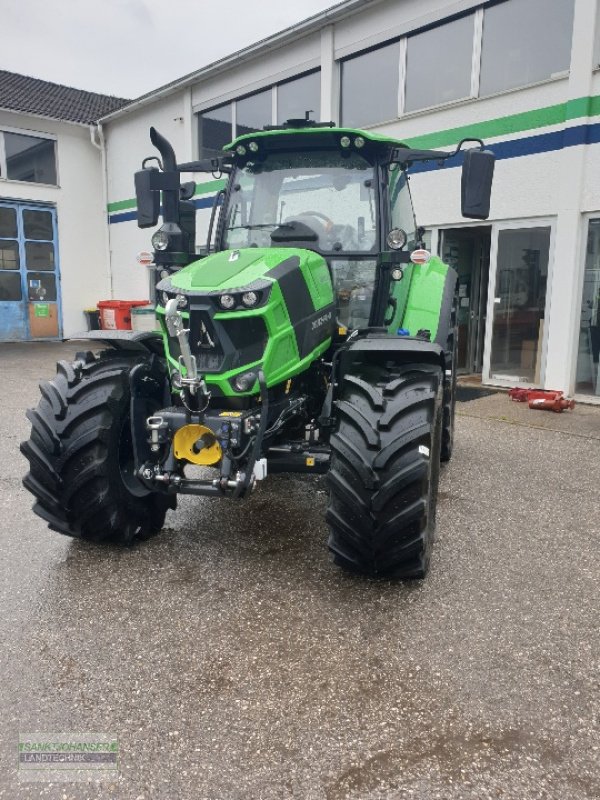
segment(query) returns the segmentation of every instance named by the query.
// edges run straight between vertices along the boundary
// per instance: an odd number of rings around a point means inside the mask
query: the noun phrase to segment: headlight
[[[254,141],[251,141],[248,146],[249,150],[253,153],[257,152],[259,148],[258,144]]]
[[[159,230],[153,234],[151,241],[153,246],[155,250],[159,251],[163,251],[167,249],[169,244],[170,239],[169,234],[161,230]]]
[[[239,391],[247,391],[251,389],[254,384],[256,380],[256,374],[253,372],[249,372],[238,376],[234,380],[234,384],[235,388]]]
[[[242,302],[245,306],[250,307],[254,307],[257,303],[259,298],[257,293],[253,291],[249,291],[242,294]]]
[[[233,308],[237,304],[234,296],[230,294],[224,294],[219,297],[219,302],[222,308],[229,310]]]
[[[351,141],[349,137],[345,135],[340,138],[340,143],[341,147],[346,148],[350,147]]]
[[[243,144],[239,144],[236,148],[236,153],[240,156],[244,156],[246,153],[246,149],[244,145]]]
[[[364,137],[360,136],[357,136],[354,140],[354,144],[357,149],[361,148],[365,145],[365,141]]]
[[[399,228],[393,228],[388,234],[387,239],[387,243],[389,247],[395,250],[400,250],[406,244],[407,240],[407,235],[405,231]]]

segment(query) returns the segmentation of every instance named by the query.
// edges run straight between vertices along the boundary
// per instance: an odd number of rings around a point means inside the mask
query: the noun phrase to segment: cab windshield
[[[375,167],[355,151],[342,155],[338,151],[319,151],[269,155],[264,161],[250,162],[235,171],[225,219],[224,247],[237,249],[252,246],[269,247],[274,245],[271,235],[274,231],[289,232],[289,239],[305,240],[308,248],[332,254],[376,252],[377,243],[377,221],[375,187]]]

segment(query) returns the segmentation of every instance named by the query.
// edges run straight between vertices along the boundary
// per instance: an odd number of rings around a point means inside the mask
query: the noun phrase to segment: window
[[[227,104],[202,113],[198,115],[199,121],[199,152],[201,158],[208,158],[216,156],[220,154],[223,147],[233,139],[232,124],[232,109],[231,104]]]
[[[469,97],[471,89],[472,55],[474,31],[474,16],[470,15],[409,37],[407,43],[406,89],[404,110],[408,112]]]
[[[502,3],[486,8],[484,12],[480,84],[480,95],[484,96],[537,82],[554,76],[569,69],[574,0],[560,0],[550,3],[545,0],[508,0]]]
[[[260,130],[266,125],[272,124],[272,89],[267,90],[250,96],[236,102],[236,136],[251,133],[255,131]]]
[[[407,249],[410,251],[414,246],[416,239],[416,225],[415,218],[407,175],[403,170],[395,169],[390,174],[390,228],[399,228],[405,231],[407,235]]]
[[[400,50],[398,41],[385,46],[351,58],[341,63],[341,118],[343,126],[354,127],[361,127],[397,118],[398,113],[399,64]]]
[[[540,384],[541,378],[543,334],[551,231],[550,227],[503,229],[498,232],[496,284],[494,298],[492,339],[490,359],[490,373],[492,377],[518,382]]]
[[[277,124],[282,124],[289,119],[304,118],[307,111],[312,111],[310,118],[316,120],[320,120],[320,72],[317,71],[288,82],[281,84],[277,88]]]
[[[374,251],[376,243],[375,169],[361,156],[353,152],[341,165],[338,153],[333,151],[315,151],[309,153],[273,154],[259,164],[248,164],[242,169],[237,169],[227,212],[226,247],[232,249],[252,246],[267,247],[272,244],[271,233],[281,226],[294,227],[311,241],[317,240],[316,247],[323,251],[341,255],[348,252],[361,253]]]
[[[40,137],[8,132],[0,132],[4,146],[4,162],[0,162],[0,176],[7,179],[55,185],[57,184],[57,172],[56,167],[55,144],[54,140]]]
[[[581,311],[579,342],[576,378],[576,392],[584,394],[600,396],[600,219],[591,219],[589,223]]]

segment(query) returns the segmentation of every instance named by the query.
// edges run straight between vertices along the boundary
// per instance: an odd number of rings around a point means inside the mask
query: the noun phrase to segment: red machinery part
[[[558,396],[562,396],[564,392],[556,390],[529,389],[516,387],[509,390],[509,397],[516,402],[528,402],[533,399],[554,399]]]
[[[567,399],[561,393],[553,398],[551,399],[534,398],[529,400],[529,409],[546,410],[550,410],[559,413],[567,409],[573,410],[576,401]]]
[[[515,387],[510,390],[508,394],[511,400],[517,402],[528,402],[529,408],[540,410],[551,410],[559,413],[567,409],[573,409],[575,405],[575,401],[566,399],[562,391],[554,390],[530,389]]]

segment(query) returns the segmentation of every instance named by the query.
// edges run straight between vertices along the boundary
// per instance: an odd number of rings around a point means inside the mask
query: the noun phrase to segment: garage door
[[[52,339],[61,337],[59,268],[58,264],[56,210],[45,206],[0,201],[0,341],[17,341],[35,339]]]

